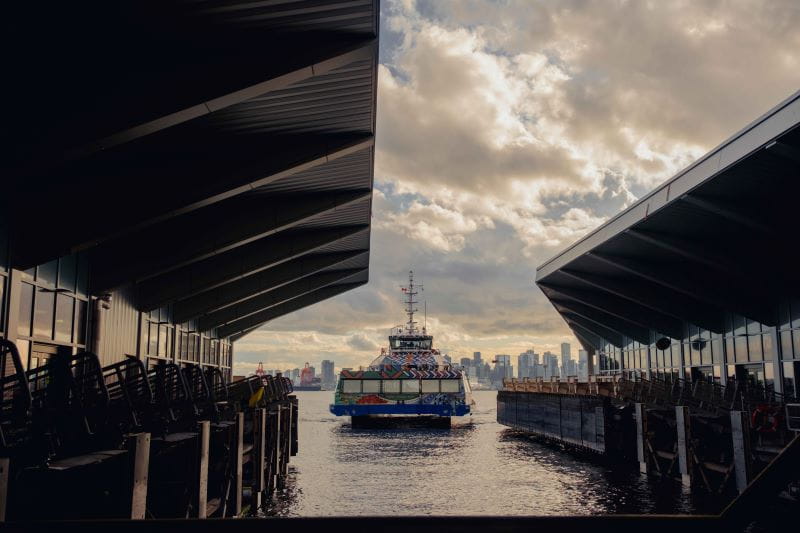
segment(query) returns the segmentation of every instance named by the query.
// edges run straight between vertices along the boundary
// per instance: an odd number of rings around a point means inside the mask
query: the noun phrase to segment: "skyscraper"
[[[473,360],[476,367],[481,366],[482,366],[483,362],[482,359],[481,352],[474,352],[473,355]]]
[[[565,376],[569,375],[571,355],[570,344],[565,342],[566,343],[561,343],[561,375]]]
[[[578,354],[578,375],[580,379],[588,379],[588,365],[589,361],[588,356],[588,352],[583,349],[579,349]]]
[[[321,379],[323,388],[327,389],[331,389],[335,387],[334,361],[328,360],[323,360],[321,363]]]
[[[531,349],[530,349],[518,355],[518,364],[517,366],[518,378],[533,377],[535,376],[534,370],[537,363],[538,365],[538,355]]]

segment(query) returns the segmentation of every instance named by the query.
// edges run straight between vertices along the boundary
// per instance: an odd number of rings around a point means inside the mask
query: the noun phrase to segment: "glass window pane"
[[[796,357],[800,358],[800,330],[793,330],[792,333],[793,351]]]
[[[30,341],[24,340],[17,340],[16,342],[17,348],[19,352],[21,363],[24,369],[27,370],[29,363],[28,358],[29,360]]]
[[[88,294],[88,260],[84,254],[79,254],[77,260],[77,274],[76,293],[80,296],[86,297]]]
[[[18,324],[18,335],[26,336],[27,337],[31,335],[31,329],[33,304],[34,286],[27,283],[21,283],[21,289]]]
[[[749,360],[752,361],[763,361],[762,340],[762,335],[749,335],[748,338]]]
[[[713,364],[720,364],[723,362],[722,347],[722,341],[720,338],[716,338],[711,341],[711,345],[712,359]]]
[[[38,290],[35,297],[34,308],[33,331],[34,336],[52,339],[53,335],[53,322],[55,299],[55,293]]]
[[[37,267],[37,281],[42,284],[46,285],[50,287],[55,287],[57,274],[57,269],[58,261],[54,260]]]
[[[396,380],[383,380],[383,393],[400,393],[400,380],[394,379]]]
[[[75,344],[85,345],[86,339],[87,302],[81,300],[77,300],[75,319],[74,323],[75,339]]]
[[[747,353],[747,336],[738,336],[734,338],[735,352],[735,362],[748,362]]]
[[[342,393],[361,393],[361,381],[352,379],[346,379],[342,381]]]
[[[365,393],[380,393],[380,380],[374,379],[368,380],[362,380],[362,391]]]
[[[0,275],[0,324],[5,324],[4,315],[4,307],[5,297],[4,299],[6,281],[6,277]]]
[[[58,287],[66,289],[73,293],[76,285],[76,277],[77,271],[76,256],[71,255],[60,258],[59,263]]]
[[[420,392],[420,388],[419,381],[415,379],[408,379],[406,380],[402,380],[402,393],[418,394]]]
[[[791,303],[791,310],[792,328],[800,328],[800,300],[793,300]]]
[[[761,324],[755,321],[748,319],[747,320],[747,332],[748,334],[752,334],[761,333]]]
[[[158,329],[158,345],[157,350],[158,356],[164,357],[166,356],[167,334],[167,329],[165,325],[160,325]]]
[[[446,379],[441,381],[441,392],[446,393],[458,393],[460,388],[459,386],[460,380],[456,379]]]
[[[780,302],[778,310],[778,328],[782,330],[783,329],[788,329],[790,326],[791,320],[790,322],[789,306],[788,302]]]
[[[796,388],[795,369],[796,363],[792,362],[784,362],[783,365],[784,387],[784,394],[796,397],[798,396],[798,392]]]
[[[63,294],[58,294],[56,300],[55,323],[55,341],[72,342],[73,311],[74,303],[74,298]]]
[[[732,316],[734,331],[734,335],[742,335],[746,334],[746,320],[740,315],[733,314]]]
[[[791,330],[789,330],[780,332],[781,353],[784,359],[793,359],[793,353],[792,334]]]
[[[421,379],[421,393],[439,393],[439,380],[431,379]]]
[[[153,322],[148,322],[148,332],[149,334],[147,348],[147,354],[152,355],[156,355],[158,346],[158,325]]]
[[[762,334],[763,356],[764,360],[769,361],[773,361],[775,358],[773,343],[773,338],[770,332],[763,335]]]

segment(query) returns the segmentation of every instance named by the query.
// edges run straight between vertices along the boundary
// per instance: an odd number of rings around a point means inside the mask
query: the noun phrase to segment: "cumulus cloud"
[[[454,354],[519,352],[530,347],[553,350],[562,340],[576,340],[533,282],[536,266],[619,212],[800,87],[800,4],[793,0],[775,1],[758,5],[742,0],[632,2],[608,0],[507,1],[387,1],[382,3],[375,180],[370,285],[274,321],[236,344],[237,361],[270,360],[299,367],[305,360],[336,359],[338,367],[365,364],[367,351],[384,344],[388,328],[404,320],[399,287],[412,267],[424,281],[429,325],[439,344]]]

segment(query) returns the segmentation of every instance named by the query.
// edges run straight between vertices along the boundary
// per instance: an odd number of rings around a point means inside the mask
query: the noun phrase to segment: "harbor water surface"
[[[717,513],[723,502],[706,495],[689,493],[673,480],[661,480],[641,475],[632,464],[614,465],[533,440],[496,423],[496,391],[475,391],[476,406],[472,415],[455,420],[452,429],[353,430],[347,417],[335,417],[327,411],[333,392],[296,392],[300,402],[299,453],[292,460],[286,489],[279,494],[267,514],[283,516],[482,515],[579,515],[633,513]]]

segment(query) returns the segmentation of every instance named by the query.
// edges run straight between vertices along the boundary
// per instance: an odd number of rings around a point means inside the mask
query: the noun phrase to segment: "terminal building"
[[[273,319],[365,284],[368,278],[375,125],[378,30],[378,1],[194,2],[166,1],[154,2],[88,2],[51,5],[45,11],[25,3],[7,9],[7,35],[16,52],[7,58],[3,139],[0,239],[0,336],[17,344],[25,369],[41,366],[54,355],[95,352],[104,366],[132,355],[152,365],[164,360],[220,368],[230,381],[235,341]]]
[[[784,101],[624,211],[537,268],[536,282],[588,352],[589,374],[635,373],[648,378],[704,380],[725,384],[731,377],[796,398],[800,393],[800,284],[797,239],[797,199],[800,195],[800,91]]]

